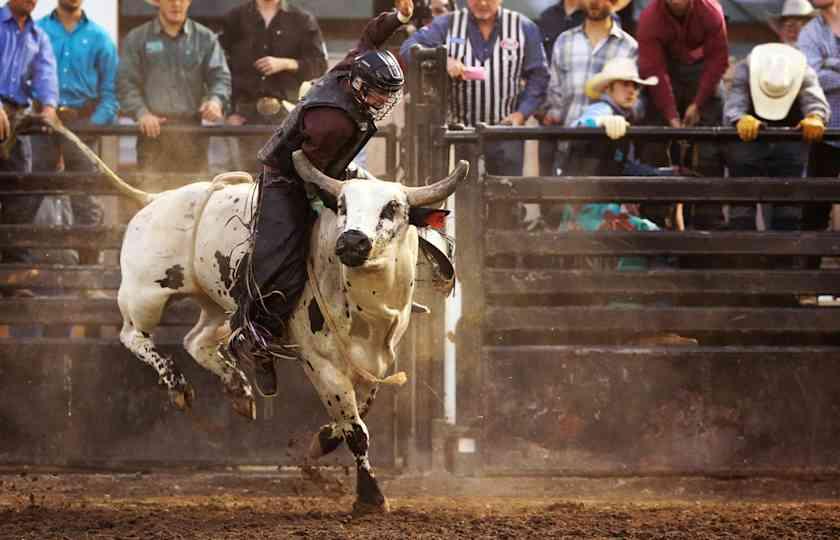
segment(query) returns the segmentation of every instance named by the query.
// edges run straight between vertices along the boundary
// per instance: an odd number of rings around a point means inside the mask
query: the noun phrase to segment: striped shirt
[[[585,24],[562,33],[555,41],[550,69],[550,80],[548,90],[548,114],[562,120],[562,125],[568,127],[582,115],[583,110],[590,101],[585,94],[585,82],[602,70],[607,61],[620,57],[638,58],[638,46],[636,40],[620,28],[618,24],[613,22],[608,37],[593,47],[584,31]]]
[[[500,7],[493,31],[488,40],[484,39],[474,18],[466,8],[435,18],[432,23],[416,32],[403,43],[400,53],[405,60],[410,60],[410,49],[415,43],[429,48],[445,44],[450,57],[458,59],[466,66],[480,66],[485,68],[486,81],[452,81],[450,111],[450,120],[472,126],[479,122],[496,124],[513,112],[521,112],[526,118],[535,112],[544,100],[548,77],[547,66],[540,32],[537,26],[525,16]]]

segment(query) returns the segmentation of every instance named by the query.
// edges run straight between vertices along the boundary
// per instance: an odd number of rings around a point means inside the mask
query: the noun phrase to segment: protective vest
[[[469,38],[470,14],[467,8],[454,12],[451,16],[446,40],[449,56],[458,60],[468,67],[483,67],[486,74],[486,80],[460,81],[451,80],[450,121],[470,126],[482,122],[493,125],[498,123],[515,110],[517,98],[520,92],[521,73],[525,57],[525,45],[524,18],[519,14],[501,7],[497,16],[499,33],[490,55],[482,62],[475,58]]]
[[[345,169],[377,131],[376,126],[366,108],[359,104],[345,85],[348,75],[346,71],[332,72],[328,73],[315,83],[306,95],[291,112],[280,127],[258,153],[258,160],[278,171],[282,176],[299,179],[292,161],[292,153],[301,148],[305,138],[303,131],[303,118],[306,111],[318,107],[327,107],[342,110],[353,120],[357,127],[354,137],[335,153],[335,157],[322,172],[334,178],[343,179]]]

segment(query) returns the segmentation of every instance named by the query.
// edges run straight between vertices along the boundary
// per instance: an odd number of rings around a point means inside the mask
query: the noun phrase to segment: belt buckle
[[[71,122],[79,118],[79,111],[73,108],[64,106],[60,106],[56,112],[60,120],[64,123]]]
[[[257,100],[256,107],[258,113],[264,116],[276,116],[282,108],[280,100],[274,97],[262,97]]]

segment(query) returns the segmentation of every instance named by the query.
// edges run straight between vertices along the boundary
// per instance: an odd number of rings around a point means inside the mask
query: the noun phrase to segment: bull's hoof
[[[195,398],[195,391],[191,385],[188,384],[180,388],[174,388],[169,390],[169,395],[170,401],[174,407],[181,411],[185,411],[191,408]]]
[[[388,500],[384,499],[380,504],[375,503],[365,502],[358,499],[354,503],[352,513],[354,517],[358,517],[375,514],[385,514],[390,512],[390,506]]]
[[[240,396],[242,397],[231,398],[231,405],[234,411],[241,416],[250,420],[256,420],[256,404],[254,398],[249,396]]]

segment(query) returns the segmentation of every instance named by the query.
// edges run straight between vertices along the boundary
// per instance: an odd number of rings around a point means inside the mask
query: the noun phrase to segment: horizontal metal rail
[[[676,255],[711,254],[798,255],[840,255],[840,233],[805,232],[801,233],[761,232],[708,232],[694,231],[676,232],[668,231],[626,232],[622,231],[537,233],[514,231],[491,230],[485,234],[485,252],[487,256],[502,255],[594,255],[610,256],[619,255],[672,254]]]
[[[186,135],[234,137],[239,136],[259,136],[272,135],[279,127],[275,125],[250,125],[241,126],[219,125],[208,126],[171,123],[166,123],[160,127],[163,134],[182,134]],[[89,125],[72,129],[74,133],[80,137],[97,136],[140,136],[138,125]],[[382,138],[396,137],[398,130],[396,124],[387,124],[380,127],[373,137]],[[51,131],[47,128],[40,129],[33,128],[25,132],[29,135],[52,135]]]
[[[37,265],[9,264],[1,264],[0,269],[0,288],[98,289],[117,289],[120,284],[120,268],[115,266],[96,266],[55,265],[41,264]]]
[[[840,347],[819,347],[813,346],[791,347],[751,346],[695,347],[669,347],[607,346],[531,345],[515,345],[511,346],[488,346],[483,348],[484,357],[494,366],[509,365],[515,369],[521,369],[521,364],[539,362],[552,364],[579,361],[593,361],[609,363],[638,359],[652,359],[677,360],[690,362],[709,361],[746,361],[794,363],[804,361],[825,361],[836,362],[840,361]]]
[[[580,140],[605,139],[604,129],[598,128],[564,127],[532,127],[490,126],[479,124],[476,128],[450,129],[441,125],[436,134],[436,140],[448,143],[478,143],[480,139],[491,140]],[[633,139],[656,140],[711,140],[728,143],[740,140],[736,129],[731,127],[715,127],[673,128],[661,126],[634,126],[627,129],[627,137]],[[760,131],[758,141],[769,140],[802,140],[802,131],[794,128],[767,128]],[[840,139],[840,129],[832,128],[825,131],[824,140]]]
[[[702,177],[510,177],[486,175],[484,179],[484,194],[490,200],[561,202],[617,201],[628,202],[693,202],[697,201],[746,202],[829,202],[840,201],[840,182],[835,178],[805,178],[797,177],[775,178],[753,177],[730,178]]]
[[[88,299],[76,298],[37,297],[21,299],[0,299],[0,324],[30,324],[34,323],[48,325],[75,324],[106,325],[122,325],[122,318],[116,301],[112,299]],[[199,308],[195,303],[184,301],[170,303],[164,314],[160,325],[192,325],[198,320]]]

